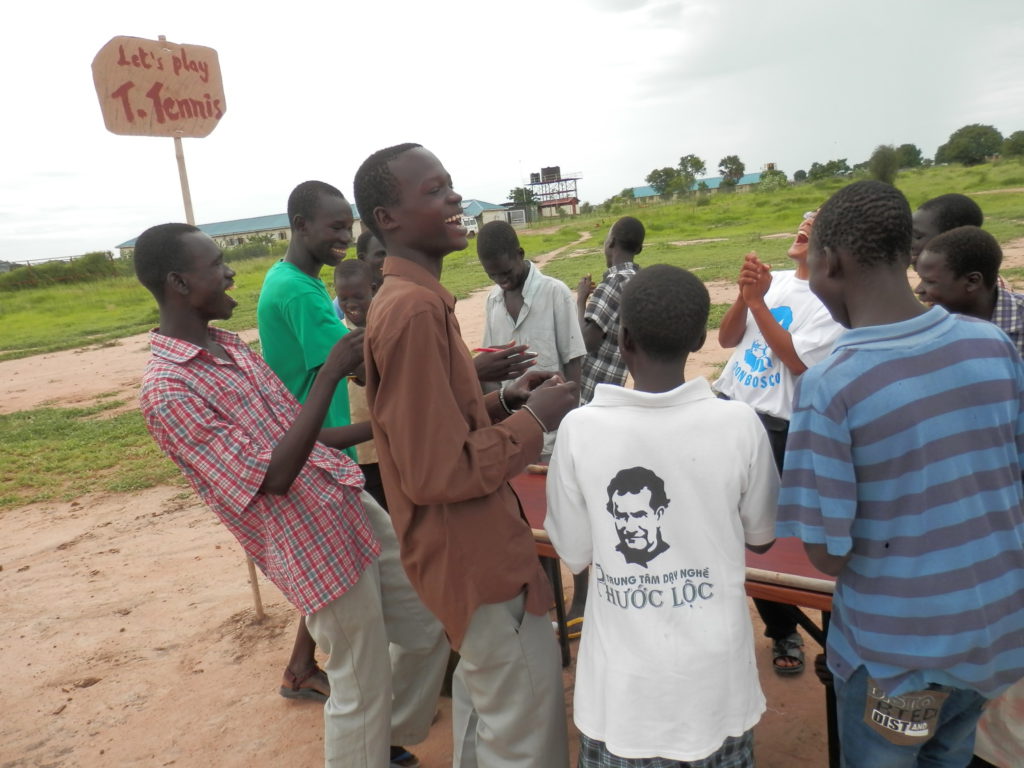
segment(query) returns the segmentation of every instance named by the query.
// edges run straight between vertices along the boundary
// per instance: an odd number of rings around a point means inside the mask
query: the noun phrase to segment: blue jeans
[[[860,666],[845,683],[836,677],[834,685],[838,708],[839,732],[843,768],[964,768],[971,762],[976,726],[986,701],[982,695],[970,689],[961,689],[935,685],[929,689],[950,693],[940,711],[934,734],[922,744],[908,745],[893,744],[864,721],[868,676],[865,666]]]

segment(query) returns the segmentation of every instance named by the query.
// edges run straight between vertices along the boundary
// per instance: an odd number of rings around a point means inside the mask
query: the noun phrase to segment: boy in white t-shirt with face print
[[[708,290],[691,273],[662,264],[640,270],[623,289],[619,345],[636,389],[598,384],[593,401],[564,418],[549,470],[546,528],[561,559],[576,573],[590,566],[590,585],[577,664],[574,717],[581,734],[580,768],[641,765],[651,768],[674,766],[753,766],[753,729],[765,708],[754,657],[753,638],[746,598],[744,547],[763,553],[773,543],[778,477],[766,433],[749,406],[717,398],[705,378],[684,383],[685,358],[703,345],[709,308]]]

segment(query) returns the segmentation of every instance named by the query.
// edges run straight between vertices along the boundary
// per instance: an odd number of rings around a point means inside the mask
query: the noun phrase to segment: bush
[[[132,267],[129,260],[114,260],[109,251],[87,253],[86,255],[67,261],[49,261],[36,266],[22,266],[0,275],[0,291],[11,291],[50,285],[92,281],[132,273]]]

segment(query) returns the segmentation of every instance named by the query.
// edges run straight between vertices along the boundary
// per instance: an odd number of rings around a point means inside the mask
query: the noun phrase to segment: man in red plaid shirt
[[[325,705],[325,751],[327,764],[379,768],[393,743],[414,744],[427,737],[448,656],[441,626],[418,601],[396,557],[381,557],[380,539],[395,536],[386,515],[379,521],[364,496],[362,472],[338,449],[370,439],[369,424],[321,429],[335,387],[360,363],[363,331],[353,331],[339,341],[322,366],[302,407],[261,359],[234,334],[208,325],[209,321],[230,318],[236,303],[228,294],[234,275],[214,241],[190,224],[165,224],[147,230],[137,241],[134,258],[137,277],[157,298],[161,325],[150,334],[153,354],[144,375],[140,400],[147,426],[160,448],[176,463],[199,496],[209,505],[265,574],[305,616],[316,642],[331,656],[326,666],[332,694]],[[389,641],[424,657],[413,680],[392,680],[388,651]],[[391,540],[385,550],[398,551]]]

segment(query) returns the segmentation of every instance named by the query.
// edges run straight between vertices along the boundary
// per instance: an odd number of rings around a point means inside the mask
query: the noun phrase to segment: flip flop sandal
[[[773,669],[779,676],[792,676],[800,674],[804,668],[803,638],[798,634],[794,633],[787,637],[773,641],[772,649],[773,659]],[[790,666],[781,666],[777,663],[782,659],[796,660],[797,664]]]
[[[310,700],[322,703],[327,701],[328,696],[315,688],[301,687],[303,683],[323,671],[315,664],[308,672],[301,676],[297,676],[286,668],[285,673],[285,680],[287,684],[280,687],[279,692],[281,696],[289,699]]]
[[[420,762],[416,756],[401,747],[402,752],[397,752],[390,757],[390,768],[420,768]],[[400,748],[394,747],[395,751]]]

